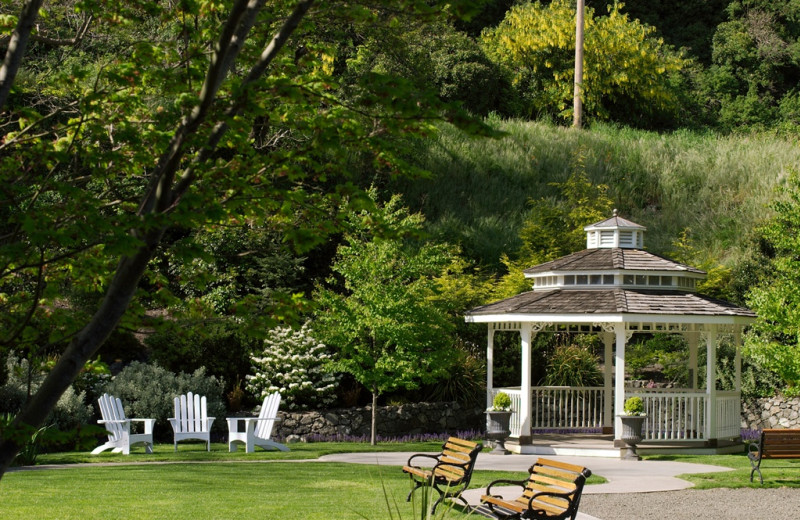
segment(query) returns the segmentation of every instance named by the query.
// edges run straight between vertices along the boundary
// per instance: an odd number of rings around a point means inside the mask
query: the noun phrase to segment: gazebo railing
[[[717,411],[716,434],[713,438],[721,439],[732,438],[738,438],[741,434],[741,397],[740,392],[732,391],[721,391],[717,393],[716,409]]]
[[[635,395],[642,398],[647,416],[645,423],[644,440],[678,440],[682,441],[703,440],[710,438],[734,438],[740,436],[740,396],[738,392],[717,392],[716,419],[715,432],[707,432],[708,395],[703,391],[685,389],[627,388],[626,399]],[[604,391],[603,387],[532,387],[531,392],[531,429],[594,429],[603,427]],[[518,412],[521,408],[521,389],[517,387],[505,388],[493,388],[491,398],[502,390],[511,397],[513,414],[510,421],[511,437],[520,436],[522,422]]]
[[[707,393],[689,390],[653,389],[638,388],[636,389],[626,389],[626,399],[636,396],[642,398],[647,417],[643,432],[644,440],[701,440],[706,438],[706,415]]]
[[[536,429],[546,428],[565,429],[580,429],[601,428],[603,424],[603,409],[604,389],[600,387],[581,387],[545,386],[532,388],[532,415],[531,428]]]

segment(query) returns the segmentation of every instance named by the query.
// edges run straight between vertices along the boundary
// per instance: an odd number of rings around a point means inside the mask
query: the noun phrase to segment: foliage
[[[127,416],[135,418],[153,418],[157,420],[154,435],[158,440],[170,439],[172,430],[168,418],[174,417],[174,397],[190,392],[207,397],[207,414],[217,418],[213,425],[214,430],[225,428],[224,423],[219,419],[225,417],[225,407],[223,399],[223,382],[212,376],[208,376],[202,367],[191,373],[182,372],[175,374],[157,365],[133,362],[113,378],[106,386],[105,391],[121,400]]]
[[[604,185],[592,185],[587,176],[583,153],[578,152],[573,163],[573,174],[563,183],[553,183],[561,192],[561,199],[542,198],[530,201],[530,211],[520,231],[521,248],[514,259],[504,258],[508,272],[496,287],[496,297],[508,297],[530,289],[530,282],[524,278],[523,270],[547,261],[555,259],[585,248],[585,226],[610,217],[611,201],[606,194],[608,187]]]
[[[679,72],[686,62],[680,55],[664,46],[662,39],[654,36],[654,28],[642,25],[638,20],[629,20],[628,15],[621,12],[622,4],[614,1],[606,16],[595,17],[593,9],[587,7],[585,13],[584,74],[582,88],[582,98],[586,113],[598,119],[646,125],[649,117],[661,110],[675,110],[676,96],[670,86],[670,76]],[[571,120],[574,77],[575,9],[569,0],[555,0],[546,6],[539,2],[518,4],[512,7],[498,27],[483,31],[482,41],[490,57],[504,67],[525,103],[524,117],[548,115],[563,121]]]
[[[185,319],[167,323],[151,334],[144,341],[149,350],[149,361],[173,372],[192,372],[201,368],[210,376],[214,376],[225,383],[225,392],[231,391],[236,380],[242,374],[247,373],[250,367],[249,355],[259,343],[242,329],[248,328],[231,317],[205,320],[199,317],[197,320]]]
[[[788,0],[765,2],[758,0],[744,0],[730,3],[727,10],[728,20],[719,24],[713,34],[712,53],[712,63],[704,75],[700,94],[707,97],[706,105],[718,115],[720,125],[724,128],[766,128],[774,125],[790,127],[796,120],[796,86],[800,73],[798,65],[800,31],[796,22],[800,13],[797,4]]]
[[[489,411],[510,411],[512,403],[511,399],[509,395],[503,392],[498,392],[494,397],[492,405]]]
[[[444,375],[450,355],[452,338],[452,326],[444,310],[433,301],[437,290],[436,278],[442,274],[452,261],[453,253],[447,245],[421,241],[416,236],[422,223],[421,215],[411,215],[401,206],[399,197],[394,197],[384,205],[378,205],[377,222],[364,212],[352,213],[349,218],[352,229],[345,236],[333,264],[334,277],[328,279],[329,287],[320,287],[314,295],[319,308],[314,326],[316,332],[335,352],[332,369],[352,375],[373,394],[373,421],[377,396],[398,388],[417,388],[419,384],[432,381]],[[380,227],[391,230],[394,236],[389,238],[379,235]]]
[[[447,23],[423,23],[410,19],[388,31],[365,30],[368,36],[358,49],[356,56],[348,62],[347,76],[360,77],[369,72],[391,72],[412,82],[418,90],[432,89],[443,102],[457,102],[475,114],[486,115],[491,111],[500,109],[504,98],[510,93],[497,66],[487,58],[482,48],[473,39],[456,31]]]
[[[407,82],[377,72],[358,79],[359,97],[343,98],[336,85],[334,40],[348,39],[342,28],[357,25],[387,26],[396,22],[399,13],[432,19],[462,15],[474,9],[473,1],[453,0],[442,3],[413,0],[396,9],[393,2],[376,2],[369,6],[307,0],[273,3],[238,0],[181,2],[81,2],[77,13],[73,3],[31,1],[2,9],[15,9],[19,45],[6,45],[0,80],[2,135],[0,147],[0,234],[0,345],[32,352],[44,345],[62,353],[41,389],[14,420],[39,426],[55,401],[118,326],[137,331],[149,319],[147,310],[170,308],[177,300],[162,260],[167,257],[187,263],[201,255],[202,239],[193,230],[244,225],[269,229],[297,252],[307,251],[338,232],[345,213],[354,207],[362,210],[365,197],[353,180],[351,163],[368,164],[377,175],[406,172],[408,166],[397,153],[397,136],[434,131],[430,121],[443,117],[479,132],[484,126],[455,107],[446,107],[428,92],[412,92]],[[235,314],[253,328],[297,317],[297,299],[257,298],[250,293],[235,303]],[[208,317],[209,311],[227,307],[231,294],[216,286],[217,297],[189,300],[186,312]],[[0,441],[0,468],[6,468],[18,446]],[[29,38],[34,28],[41,34],[71,34],[73,39]],[[14,20],[4,16],[4,34],[10,34]]]
[[[772,254],[767,258],[768,268],[762,272],[759,283],[750,290],[747,301],[758,317],[746,338],[746,351],[760,365],[778,374],[786,385],[784,392],[790,396],[798,395],[800,391],[800,306],[800,240],[796,231],[800,225],[800,175],[793,174],[782,191],[782,196],[772,204],[775,214],[760,230],[763,238]]]
[[[634,416],[639,416],[644,415],[644,406],[643,402],[641,398],[636,396],[628,398],[625,402],[623,410],[624,410],[625,415]]]
[[[282,400],[288,409],[319,409],[334,403],[338,377],[326,370],[331,357],[326,346],[318,342],[312,337],[308,324],[304,324],[299,330],[283,327],[270,330],[263,344],[263,351],[251,355],[252,373],[246,376],[248,390],[261,399],[276,391],[281,392]]]
[[[424,400],[437,402],[456,401],[464,405],[471,405],[482,402],[485,398],[486,378],[486,365],[485,358],[465,346],[460,340],[455,346],[450,364],[446,369],[446,373],[441,379],[425,386]]]
[[[684,338],[680,335],[656,333],[651,335],[636,335],[635,340],[626,345],[626,368],[634,379],[651,379],[663,377],[666,381],[682,385],[689,384],[687,361],[688,357],[688,347]]]
[[[13,462],[13,465],[24,466],[32,466],[36,464],[36,461],[41,450],[41,444],[42,434],[50,427],[46,426],[36,430],[32,433],[26,432],[22,437],[23,446],[19,453]],[[12,435],[11,426],[13,419],[13,414],[5,413],[0,416],[0,437],[7,437]]]
[[[596,355],[592,351],[590,347],[574,344],[556,346],[552,354],[548,356],[546,374],[543,384],[547,386],[600,386],[603,382],[603,375],[599,368]]]

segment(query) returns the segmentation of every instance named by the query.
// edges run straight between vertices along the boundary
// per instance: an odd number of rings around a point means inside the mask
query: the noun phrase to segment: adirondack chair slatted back
[[[153,439],[152,431],[156,419],[131,419],[126,416],[120,399],[106,393],[98,398],[98,402],[101,418],[98,422],[104,426],[108,435],[108,441],[95,449],[90,453],[97,454],[109,449],[129,455],[131,445],[143,444],[147,453],[152,453]],[[132,423],[141,423],[142,433],[132,433]]]
[[[128,430],[121,421],[126,420],[125,413],[120,399],[108,394],[103,394],[98,400],[101,416],[108,434],[109,441],[120,441],[124,436],[128,434]]]
[[[180,433],[201,432],[207,431],[207,397],[201,396],[188,392],[187,394],[175,397],[174,402],[176,422],[176,432]]]
[[[257,422],[256,429],[256,437],[264,439],[270,439],[281,400],[281,395],[278,391],[265,398],[258,418],[263,419]]]

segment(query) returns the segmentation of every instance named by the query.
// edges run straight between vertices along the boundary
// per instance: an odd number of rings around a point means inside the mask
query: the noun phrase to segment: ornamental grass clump
[[[338,382],[337,376],[327,371],[326,367],[331,357],[326,346],[316,341],[310,334],[308,327],[304,325],[300,330],[294,330],[288,327],[281,327],[270,330],[264,342],[262,353],[251,355],[253,374],[247,375],[247,389],[260,399],[276,391],[281,392],[283,407],[291,410],[314,409],[323,408],[333,403]]]

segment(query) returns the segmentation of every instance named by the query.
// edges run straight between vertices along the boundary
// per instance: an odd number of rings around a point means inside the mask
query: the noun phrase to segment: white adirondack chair
[[[138,444],[144,444],[146,453],[153,453],[153,427],[156,419],[127,419],[120,399],[106,393],[98,399],[99,406],[102,419],[97,421],[106,428],[108,435],[108,441],[94,449],[90,454],[98,454],[108,449],[115,453],[122,453],[126,455],[130,454],[130,446]],[[144,426],[144,433],[131,433],[131,422],[142,422]]]
[[[289,451],[288,447],[270,439],[274,424],[278,419],[277,414],[281,398],[280,392],[276,392],[267,396],[263,401],[259,417],[239,417],[227,418],[229,433],[229,452],[235,452],[240,444],[245,444],[246,452],[253,453],[257,445],[265,449],[273,448],[282,451]],[[244,430],[240,432],[240,422],[245,424]]]
[[[207,450],[210,451],[210,432],[211,426],[215,418],[207,416],[207,400],[205,396],[201,396],[188,392],[187,394],[175,397],[174,402],[175,417],[169,419],[174,431],[174,443],[175,451],[177,451],[177,443],[181,440],[192,439],[205,440],[207,444]]]

